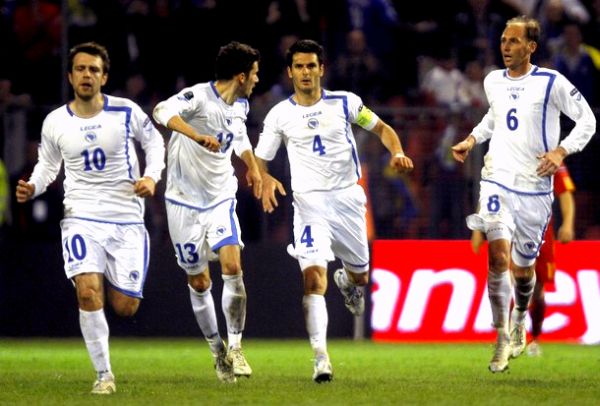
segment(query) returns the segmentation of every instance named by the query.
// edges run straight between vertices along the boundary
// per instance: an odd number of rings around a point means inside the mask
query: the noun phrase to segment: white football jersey
[[[35,196],[44,192],[49,184],[56,179],[63,160],[65,169],[64,195],[64,216],[68,218],[77,218],[121,224],[134,223],[143,223],[144,207],[144,200],[134,194],[134,182],[140,178],[140,168],[133,140],[140,142],[145,154],[146,165],[144,174],[159,182],[164,165],[164,141],[148,117],[137,104],[127,99],[104,95],[104,109],[91,118],[82,118],[75,115],[67,104],[51,112],[44,120],[38,162],[35,167],[29,182],[35,185]]]
[[[539,163],[538,156],[556,148],[560,140],[560,112],[564,113],[576,123],[572,131],[560,144],[569,154],[580,151],[589,141],[595,132],[595,118],[588,104],[579,91],[561,74],[554,70],[534,66],[526,75],[518,78],[509,77],[506,69],[491,71],[484,80],[485,92],[490,105],[488,112],[472,132],[479,144],[491,138],[489,150],[484,159],[484,166],[482,170],[482,180],[491,181],[511,190],[523,193],[550,193],[552,189],[552,177],[540,177],[535,173]]]
[[[323,90],[321,99],[312,106],[297,105],[291,97],[275,105],[266,116],[255,154],[259,158],[268,161],[273,159],[282,141],[286,145],[291,173],[291,187],[294,192],[324,191],[345,188],[355,184],[361,175],[360,164],[354,136],[350,124],[355,123],[368,130],[372,130],[379,118],[362,104],[360,97],[350,92]]]
[[[176,203],[200,209],[210,208],[227,199],[234,198],[237,190],[237,181],[231,161],[232,150],[240,157],[245,151],[252,149],[247,133],[246,124],[248,109],[248,99],[239,99],[231,105],[227,104],[219,95],[213,82],[197,84],[182,91],[157,105],[154,111],[154,118],[165,127],[169,119],[178,115],[199,133],[216,137],[221,143],[221,152],[214,153],[184,135],[174,131],[168,145],[168,159],[166,199]]]

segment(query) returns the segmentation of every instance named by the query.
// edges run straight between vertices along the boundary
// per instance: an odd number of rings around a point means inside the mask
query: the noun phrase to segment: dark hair
[[[313,53],[317,55],[318,60],[319,64],[323,64],[324,56],[324,49],[320,44],[313,40],[308,39],[304,39],[296,42],[287,50],[286,55],[286,63],[288,67],[292,67],[293,58],[294,54],[299,53]]]
[[[540,38],[541,30],[540,23],[536,19],[523,15],[510,19],[506,22],[506,26],[514,24],[521,24],[525,26],[525,35],[528,40],[538,43]]]
[[[68,59],[68,72],[72,72],[74,58],[77,53],[86,53],[91,55],[100,57],[103,62],[103,73],[106,74],[110,71],[110,61],[107,49],[103,46],[95,42],[87,42],[76,45],[70,49]]]
[[[241,73],[249,73],[252,69],[254,62],[260,62],[260,55],[259,51],[248,45],[235,41],[233,41],[228,44],[221,47],[217,55],[215,63],[215,76],[217,80],[229,80]]]

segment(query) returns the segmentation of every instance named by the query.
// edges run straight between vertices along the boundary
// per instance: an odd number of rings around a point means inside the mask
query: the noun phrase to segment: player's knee
[[[80,308],[87,310],[96,310],[102,308],[103,304],[103,300],[101,292],[91,287],[78,287],[77,292],[77,297]]]
[[[355,285],[360,286],[365,286],[367,285],[369,281],[369,277],[368,272],[363,272],[365,273],[349,273],[350,278]]]
[[[235,261],[226,261],[221,264],[222,272],[225,275],[237,275],[241,273],[241,265],[239,262]]]
[[[327,280],[325,275],[323,271],[317,267],[310,267],[304,270],[304,291],[305,295],[313,294],[317,294],[321,295],[325,294],[327,287]]]
[[[113,308],[116,314],[122,317],[131,317],[136,314],[139,307],[140,301],[139,299],[129,298],[129,300],[122,300],[117,304],[113,304]]]
[[[510,259],[510,255],[503,251],[498,251],[496,252],[490,252],[489,259],[489,265],[490,269],[499,272],[501,272],[509,268]]]
[[[188,283],[191,288],[195,291],[200,293],[204,292],[209,289],[211,285],[211,281],[209,277],[208,277],[203,274],[199,274],[201,275],[196,275],[188,277]]]

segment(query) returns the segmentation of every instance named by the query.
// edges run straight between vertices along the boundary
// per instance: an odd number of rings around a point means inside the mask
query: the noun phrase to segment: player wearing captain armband
[[[39,196],[57,176],[63,161],[65,173],[64,218],[61,222],[62,244],[65,273],[75,286],[78,304],[80,328],[90,357],[97,374],[92,390],[93,394],[113,394],[117,389],[111,367],[109,352],[109,329],[104,311],[104,304],[107,298],[117,315],[132,316],[137,312],[142,296],[149,260],[149,237],[144,225],[144,198],[153,196],[164,166],[164,141],[146,114],[131,100],[102,94],[101,89],[108,79],[110,64],[108,53],[103,46],[92,42],[77,45],[70,50],[68,76],[74,91],[74,100],[50,113],[44,121],[38,160],[29,181],[19,180],[16,195],[20,203]],[[134,141],[139,142],[145,154],[146,167],[141,177]]]
[[[324,295],[327,288],[327,264],[338,256],[344,267],[335,271],[334,280],[344,297],[346,306],[356,317],[364,312],[364,299],[361,287],[368,283],[369,255],[365,215],[366,196],[362,188],[357,184],[361,171],[357,148],[351,125],[356,124],[377,135],[390,154],[390,167],[399,172],[408,172],[414,168],[410,158],[404,155],[400,141],[395,131],[362,103],[360,97],[350,92],[325,90],[321,88],[321,79],[324,73],[323,48],[313,40],[299,40],[286,53],[287,72],[294,85],[294,94],[273,107],[267,114],[255,153],[263,176],[262,202],[264,211],[271,213],[279,204],[275,193],[286,194],[282,184],[268,173],[266,162],[274,158],[282,142],[286,145],[290,167],[294,214],[294,243],[288,247],[288,252],[298,260],[303,275],[304,287],[303,305],[307,330],[315,358],[312,380],[319,382],[330,381],[333,376],[332,365],[328,355],[326,338],[328,315]]]
[[[233,151],[247,166],[246,179],[256,198],[260,198],[262,182],[245,126],[248,110],[248,98],[258,81],[259,53],[252,47],[234,41],[220,48],[215,65],[216,80],[186,88],[155,107],[154,116],[157,121],[173,131],[168,147],[167,187],[165,195],[169,231],[179,266],[186,272],[191,303],[194,315],[214,357],[216,374],[219,380],[230,383],[236,382],[236,376],[250,377],[252,370],[242,351],[241,339],[245,325],[247,301],[239,250],[243,247],[240,227],[235,210],[238,184],[231,161]],[[228,345],[224,343],[219,333],[213,297],[211,291],[212,284],[208,261],[219,260],[223,282],[222,305],[227,327]]]
[[[489,366],[490,372],[503,372],[508,368],[509,358],[519,356],[526,346],[525,317],[535,284],[535,263],[550,217],[553,198],[552,179],[565,157],[583,149],[595,132],[596,120],[588,104],[579,91],[559,72],[534,65],[530,61],[539,41],[540,26],[536,20],[525,16],[509,19],[501,37],[501,51],[506,69],[492,71],[485,77],[484,86],[490,107],[486,115],[467,138],[451,148],[456,161],[463,162],[475,144],[490,141],[481,175],[479,212],[466,218],[469,229],[485,232],[489,243],[488,289],[494,326],[497,330],[497,343]],[[561,112],[577,123],[567,137],[560,141],[560,116]],[[511,271],[514,282],[514,307],[510,315],[511,291]]]

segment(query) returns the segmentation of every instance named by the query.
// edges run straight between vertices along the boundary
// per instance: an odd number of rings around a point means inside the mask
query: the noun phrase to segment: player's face
[[[324,73],[323,65],[319,63],[317,55],[314,53],[297,53],[293,55],[292,62],[292,66],[288,68],[288,74],[293,83],[295,91],[299,91],[305,93],[310,93],[316,90],[320,90],[320,80]]]
[[[258,62],[254,62],[252,68],[249,73],[245,75],[245,79],[241,87],[242,93],[242,97],[249,98],[255,86],[259,82],[258,73],[259,69]]]
[[[525,25],[521,24],[511,24],[505,28],[501,38],[501,51],[504,63],[509,70],[519,75],[525,74],[529,66],[531,55],[535,49],[536,43],[527,39]]]
[[[101,87],[107,82],[107,75],[103,69],[103,62],[100,57],[81,52],[74,55],[72,71],[68,75],[69,80],[74,90],[76,97],[86,101],[90,100],[99,94]]]

